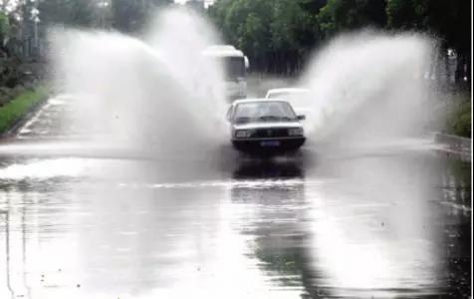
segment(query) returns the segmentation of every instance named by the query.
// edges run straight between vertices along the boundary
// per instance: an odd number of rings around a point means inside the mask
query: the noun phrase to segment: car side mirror
[[[299,120],[305,120],[306,119],[305,115],[298,115],[297,118]]]

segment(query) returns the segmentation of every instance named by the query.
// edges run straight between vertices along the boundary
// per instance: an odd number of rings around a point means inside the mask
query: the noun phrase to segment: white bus
[[[215,45],[207,48],[203,53],[204,56],[219,60],[224,69],[227,98],[231,100],[241,98],[246,98],[247,94],[247,90],[246,71],[249,66],[248,58],[242,52],[231,45]]]

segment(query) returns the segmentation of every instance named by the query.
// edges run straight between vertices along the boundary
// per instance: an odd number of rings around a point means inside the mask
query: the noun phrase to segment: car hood
[[[303,126],[300,122],[263,122],[261,123],[255,123],[237,124],[233,124],[233,128],[236,129],[244,129],[242,130],[249,129],[260,129],[281,128],[298,128]]]

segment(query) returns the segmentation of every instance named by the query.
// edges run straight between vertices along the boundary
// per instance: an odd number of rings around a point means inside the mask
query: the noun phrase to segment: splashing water
[[[222,72],[219,66],[211,61],[205,61],[201,53],[207,46],[219,43],[212,29],[205,21],[190,12],[182,10],[166,10],[158,16],[146,34],[144,40],[116,33],[95,31],[55,30],[51,33],[52,49],[51,54],[55,69],[55,81],[62,92],[75,95],[76,100],[71,103],[73,107],[66,120],[70,122],[93,141],[141,149],[146,148],[159,154],[180,151],[203,151],[218,147],[225,129],[224,116],[226,106]]]
[[[300,85],[308,87],[312,90],[307,103],[310,107],[311,118],[307,126],[310,140],[346,145],[350,143],[367,142],[377,142],[381,140],[403,138],[416,135],[423,131],[428,117],[427,100],[433,97],[427,82],[423,79],[424,71],[428,68],[434,43],[426,37],[416,34],[389,34],[381,32],[364,31],[360,33],[340,36],[331,41],[325,48],[318,52],[300,81]]]
[[[219,39],[211,24],[206,23],[206,20],[190,11],[176,9],[174,10],[168,10],[161,14],[155,19],[146,36],[147,41],[156,49],[159,49],[164,62],[175,77],[188,92],[197,96],[200,101],[196,103],[213,114],[217,112],[225,113],[226,103],[222,100],[225,96],[225,92],[224,75],[222,67],[217,60],[203,59],[201,54],[208,46],[218,44]]]
[[[216,62],[205,60],[201,54],[206,47],[219,43],[216,32],[204,19],[186,10],[172,9],[163,12],[156,17],[142,39],[135,38],[117,33],[95,31],[55,30],[52,35],[52,56],[55,67],[56,81],[63,92],[79,95],[67,121],[72,122],[93,140],[153,151],[158,155],[180,151],[187,153],[212,151],[228,140],[224,137],[227,126],[224,120],[226,106],[223,70]],[[429,111],[425,105],[433,96],[423,75],[429,65],[434,44],[429,38],[415,33],[396,34],[368,31],[336,37],[314,57],[298,84],[312,89],[306,103],[311,115],[306,124],[309,143],[346,145],[362,142],[371,143],[402,138],[423,132]]]

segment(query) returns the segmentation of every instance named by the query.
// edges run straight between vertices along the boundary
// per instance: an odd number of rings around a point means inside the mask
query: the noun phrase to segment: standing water
[[[211,28],[202,20],[187,12],[170,10],[159,15],[141,39],[110,32],[57,30],[52,33],[52,57],[58,89],[69,95],[49,102],[23,130],[36,144],[5,144],[0,149],[0,270],[0,298],[323,298],[467,298],[470,291],[470,226],[471,206],[469,169],[431,151],[410,151],[400,138],[416,134],[424,126],[423,105],[432,98],[419,73],[430,56],[431,42],[422,36],[410,34],[397,35],[369,32],[338,37],[319,53],[300,82],[313,88],[308,130],[309,143],[303,151],[304,158],[321,153],[313,164],[304,159],[290,159],[258,161],[225,157],[225,167],[216,167],[214,151],[223,142],[225,105],[220,66],[200,59],[200,50],[218,42]],[[64,122],[89,143],[60,147],[41,143],[37,136],[54,138],[55,116],[66,110]],[[150,160],[122,159],[120,147],[139,151],[133,158],[146,151]],[[384,144],[391,155],[384,156],[377,144]],[[95,152],[100,144],[110,145],[110,150]],[[372,152],[356,151],[361,143]],[[207,160],[198,160],[205,152],[213,156]],[[88,159],[83,156],[103,156],[107,159]],[[46,153],[52,157],[33,157],[40,152]],[[324,149],[321,144],[337,145]]]

